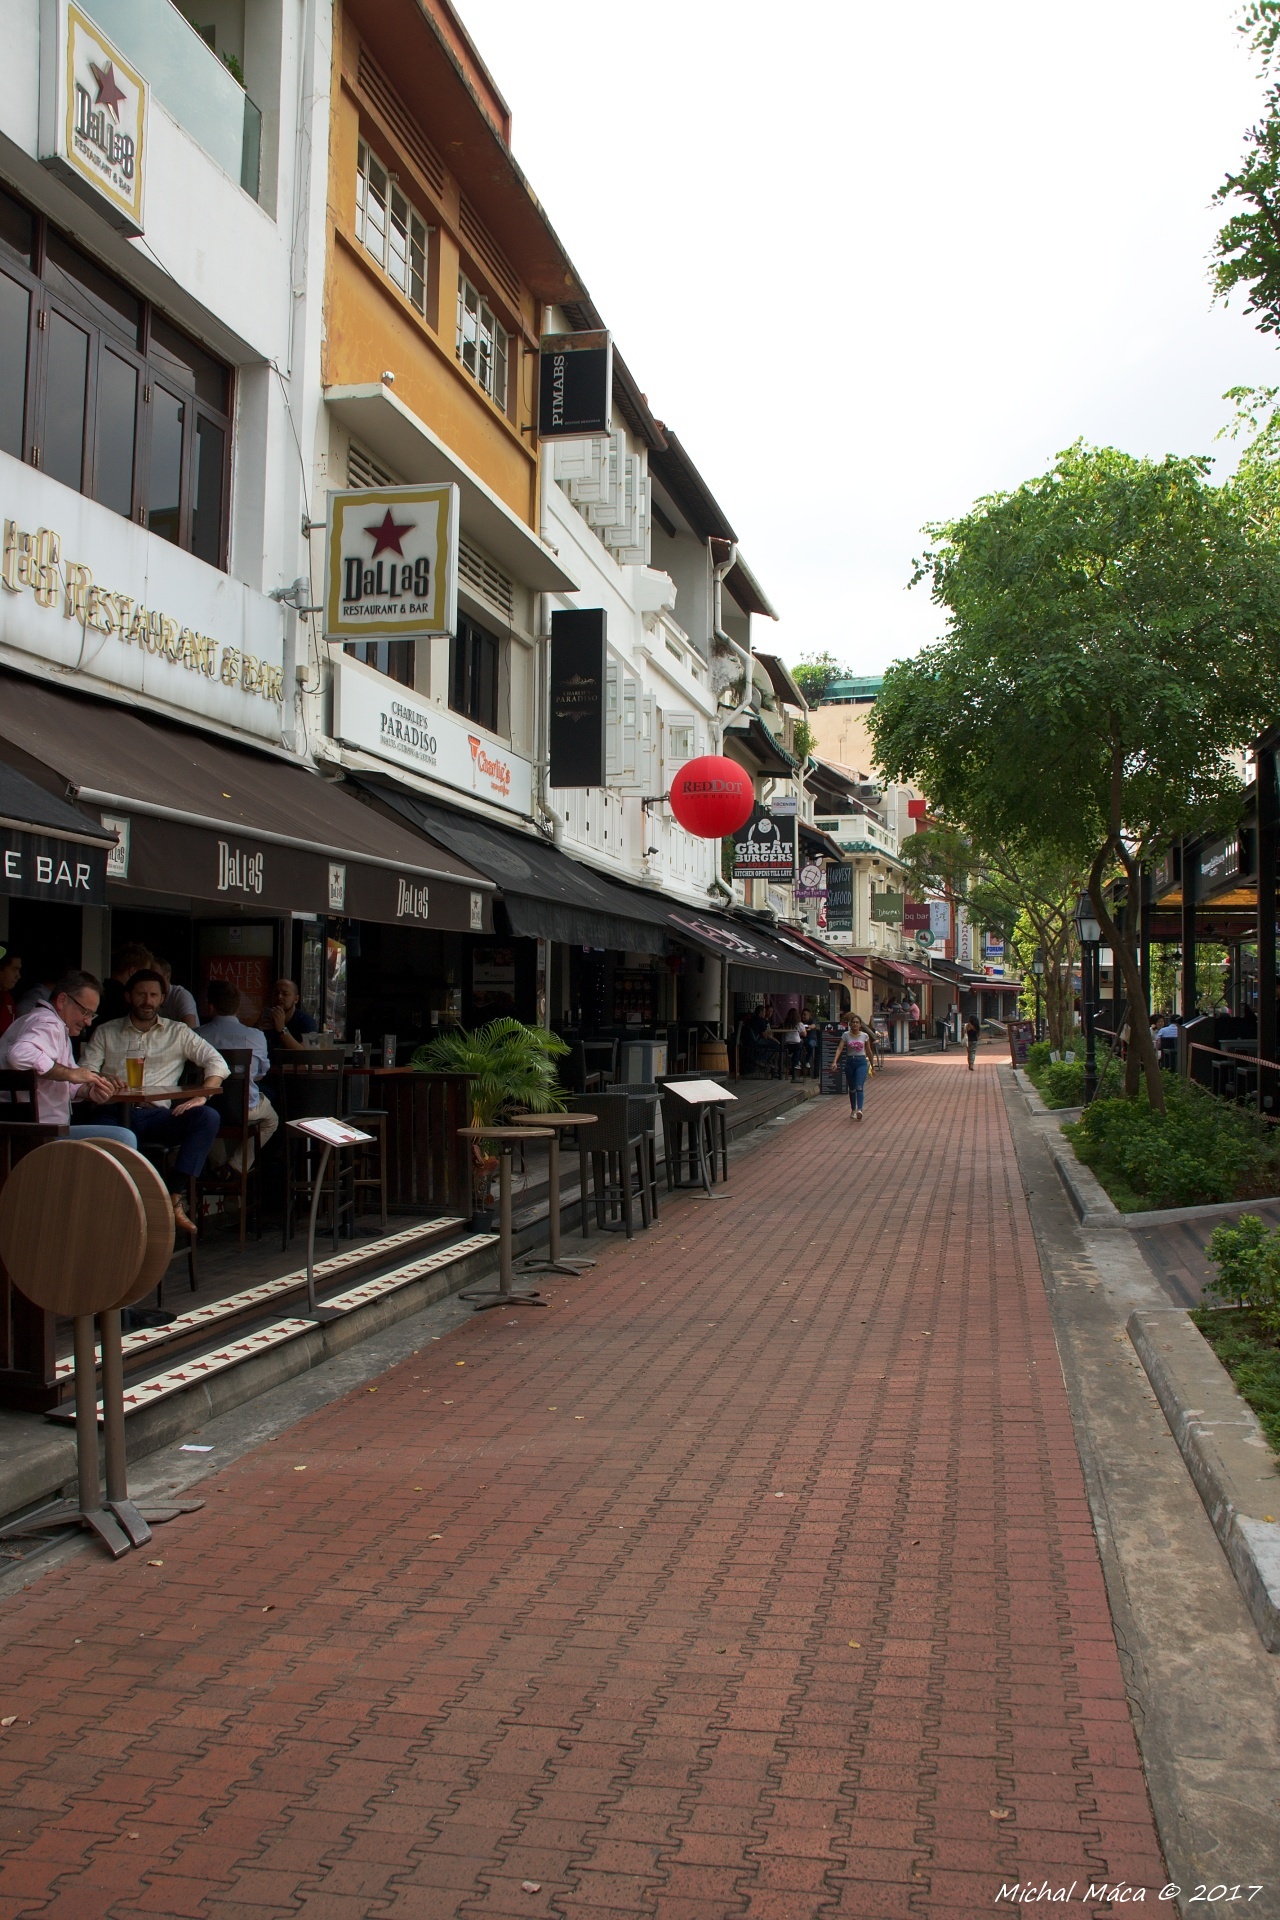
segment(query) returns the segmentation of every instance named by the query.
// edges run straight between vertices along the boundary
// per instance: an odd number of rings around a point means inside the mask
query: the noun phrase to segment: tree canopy
[[[1269,81],[1262,116],[1246,133],[1246,152],[1238,168],[1227,176],[1214,195],[1215,203],[1230,210],[1213,249],[1212,281],[1222,299],[1240,287],[1246,290],[1246,306],[1262,332],[1280,332],[1280,87],[1273,78],[1280,44],[1280,4],[1275,0],[1251,0],[1244,10],[1239,29],[1248,35],[1260,57],[1262,76]]]
[[[1242,787],[1240,753],[1280,709],[1280,549],[1273,519],[1242,484],[1211,485],[1203,458],[1142,459],[1077,442],[1043,475],[980,501],[967,516],[926,530],[933,544],[916,569],[949,619],[945,638],[889,670],[870,718],[877,760],[889,778],[917,782],[938,812],[989,845],[1032,841],[1046,854],[1086,867],[1107,938],[1122,965],[1130,1006],[1143,1001],[1136,958],[1115,927],[1102,896],[1103,880],[1118,863],[1137,898],[1137,864],[1181,835],[1231,821]],[[1160,1105],[1155,1055],[1150,1049],[1148,1084]]]
[[[811,707],[818,704],[833,681],[851,676],[851,668],[840,663],[828,650],[805,657],[800,664],[791,669],[792,677],[803,693]]]

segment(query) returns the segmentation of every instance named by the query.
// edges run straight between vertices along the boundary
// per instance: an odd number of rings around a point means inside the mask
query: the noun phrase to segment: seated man
[[[303,1036],[316,1033],[318,1024],[301,1006],[298,986],[291,979],[280,979],[275,985],[272,1005],[263,1012],[262,1025],[272,1043],[290,1051],[300,1050],[303,1043]]]
[[[186,1062],[194,1062],[204,1074],[203,1084],[170,1106],[165,1100],[130,1107],[131,1124],[140,1144],[176,1145],[179,1150],[170,1178],[170,1193],[176,1225],[191,1235],[197,1230],[184,1208],[187,1178],[200,1176],[221,1123],[219,1113],[206,1102],[220,1091],[229,1069],[219,1053],[183,1023],[164,1019],[160,1013],[166,990],[162,976],[151,967],[135,972],[125,989],[129,1011],[123,1019],[106,1022],[95,1030],[84,1050],[83,1065],[106,1077],[118,1093],[128,1085],[127,1059],[142,1060],[142,1088],[176,1089]]]
[[[110,1080],[87,1066],[76,1064],[71,1045],[95,1019],[99,1007],[100,983],[90,972],[71,970],[53,985],[51,999],[18,1016],[0,1036],[0,1069],[36,1073],[37,1119],[41,1125],[69,1126],[72,1138],[107,1138],[135,1148],[137,1139],[131,1129],[107,1123],[70,1125],[73,1104],[88,1099],[93,1105],[104,1106],[116,1091]]]
[[[199,1024],[199,1015],[195,999],[187,988],[173,982],[172,962],[155,956],[150,963],[161,975],[166,984],[166,996],[161,1009],[162,1018],[178,1020],[195,1030]]]
[[[260,1031],[246,1026],[238,1018],[241,996],[238,988],[228,980],[211,980],[205,995],[212,1015],[197,1030],[199,1036],[224,1055],[227,1049],[248,1049],[255,1055],[250,1077],[249,1117],[261,1122],[257,1138],[263,1147],[279,1128],[278,1116],[270,1100],[261,1092],[259,1084],[270,1069],[265,1035]],[[235,1146],[227,1163],[238,1173],[241,1163],[241,1147]],[[248,1167],[253,1165],[254,1143],[252,1137],[248,1144]],[[223,1150],[215,1145],[215,1155]]]

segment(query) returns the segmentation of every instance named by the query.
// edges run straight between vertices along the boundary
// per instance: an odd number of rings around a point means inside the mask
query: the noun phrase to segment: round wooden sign
[[[110,1310],[128,1294],[140,1270],[147,1243],[147,1221],[142,1199],[128,1169],[92,1141],[51,1141],[21,1158],[0,1190],[0,1257],[14,1285],[38,1306],[58,1314],[76,1316]]]
[[[137,1277],[125,1296],[113,1304],[121,1308],[133,1305],[153,1290],[163,1276],[172,1257],[175,1244],[175,1226],[172,1201],[164,1181],[154,1164],[138,1151],[118,1142],[102,1140],[93,1143],[102,1151],[109,1154],[127,1169],[142,1199],[147,1225],[147,1245]]]

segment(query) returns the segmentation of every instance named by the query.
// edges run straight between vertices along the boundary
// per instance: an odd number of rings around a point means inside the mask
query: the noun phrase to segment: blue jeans
[[[183,1187],[188,1176],[198,1177],[203,1172],[209,1151],[219,1131],[221,1123],[219,1111],[206,1103],[176,1117],[169,1109],[141,1106],[132,1109],[131,1120],[139,1149],[144,1150],[150,1145],[179,1147],[172,1173],[181,1179]]]
[[[846,1085],[849,1095],[851,1110],[855,1112],[863,1111],[864,1090],[869,1070],[869,1061],[866,1055],[846,1054],[843,1063]]]
[[[73,1124],[68,1131],[71,1139],[106,1139],[136,1149],[137,1141],[135,1134],[128,1128],[110,1124],[86,1124]]]

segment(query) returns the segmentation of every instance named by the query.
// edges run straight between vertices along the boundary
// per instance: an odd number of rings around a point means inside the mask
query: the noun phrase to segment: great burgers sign
[[[329,493],[324,607],[325,635],[331,640],[415,639],[452,634],[456,629],[458,548],[460,495],[455,483],[339,491]]]

